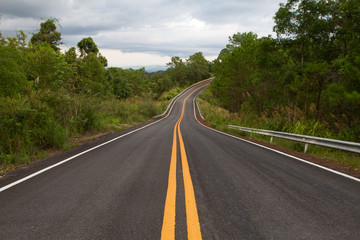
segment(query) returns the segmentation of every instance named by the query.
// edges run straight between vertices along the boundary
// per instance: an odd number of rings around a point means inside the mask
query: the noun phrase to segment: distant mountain
[[[145,70],[150,73],[152,72],[163,71],[167,70],[167,66],[161,65],[151,65],[149,66],[145,66]]]
[[[167,70],[167,66],[163,65],[150,65],[146,66],[134,66],[122,67],[120,68],[127,69],[136,69],[145,68],[146,72],[150,73],[159,71],[163,71]]]

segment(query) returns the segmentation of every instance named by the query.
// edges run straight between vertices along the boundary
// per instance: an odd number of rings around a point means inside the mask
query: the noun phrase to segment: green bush
[[[22,57],[21,52],[16,49],[12,48],[8,46],[4,46],[0,44],[0,96],[7,97],[19,97],[19,93],[23,93],[28,85],[29,87],[28,81],[27,83],[26,75],[23,69],[19,63],[19,61]]]
[[[161,95],[159,99],[160,101],[165,100],[170,100],[172,99],[180,93],[183,89],[178,87],[174,88],[173,88],[166,92]]]
[[[61,126],[55,122],[53,121],[49,122],[48,131],[47,137],[48,136],[47,142],[49,143],[49,146],[61,148],[64,148],[68,141],[68,134],[66,130]]]
[[[149,99],[149,100],[139,103],[139,109],[140,113],[144,115],[145,117],[150,118],[156,115],[161,111],[158,110],[160,110],[158,106],[154,103],[154,101]]]

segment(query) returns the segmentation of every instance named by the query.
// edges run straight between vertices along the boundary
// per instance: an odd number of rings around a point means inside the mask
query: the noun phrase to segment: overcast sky
[[[200,51],[210,60],[215,58],[228,42],[228,37],[238,32],[256,32],[260,37],[272,34],[272,29],[274,24],[273,17],[278,9],[280,2],[287,2],[283,0],[0,0],[0,12],[2,16],[0,24],[0,31],[6,36],[14,36],[17,30],[22,30],[29,35],[39,30],[41,18],[55,17],[60,20],[62,37],[64,44],[63,49],[75,46],[82,38],[91,36],[99,47],[100,51],[108,60],[109,66],[124,67],[154,65],[165,65],[173,55],[185,58]]]

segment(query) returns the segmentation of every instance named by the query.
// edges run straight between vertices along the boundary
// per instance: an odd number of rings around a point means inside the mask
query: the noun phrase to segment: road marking
[[[165,204],[163,223],[161,235],[161,239],[171,240],[175,239],[175,226],[176,204],[176,175],[177,153],[177,143],[176,128],[180,120],[180,118],[175,125],[174,129],[172,150],[168,181],[168,186]]]
[[[200,88],[204,87],[204,85],[191,92],[183,101],[183,103],[181,115],[174,127],[173,140],[171,159],[169,173],[167,194],[166,196],[164,212],[163,223],[161,234],[161,240],[175,240],[175,231],[176,203],[176,171],[177,149],[177,138],[176,131],[178,132],[181,157],[184,186],[185,197],[185,201],[187,225],[188,239],[191,240],[200,240],[202,239],[200,226],[196,204],[195,196],[188,163],[184,144],[180,129],[180,125],[184,115],[185,105],[187,99],[195,92]]]
[[[178,129],[180,148],[182,164],[183,177],[184,185],[185,197],[186,209],[188,240],[202,239],[200,226],[197,209],[195,197],[194,190],[192,182],[188,163],[185,148],[180,129],[180,123]]]

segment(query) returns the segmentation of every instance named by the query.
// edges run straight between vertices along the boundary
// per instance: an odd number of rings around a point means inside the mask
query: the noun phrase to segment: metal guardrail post
[[[305,154],[307,151],[308,147],[308,143],[305,143],[304,152]],[[304,141],[307,141],[305,140],[307,139],[303,138]]]

